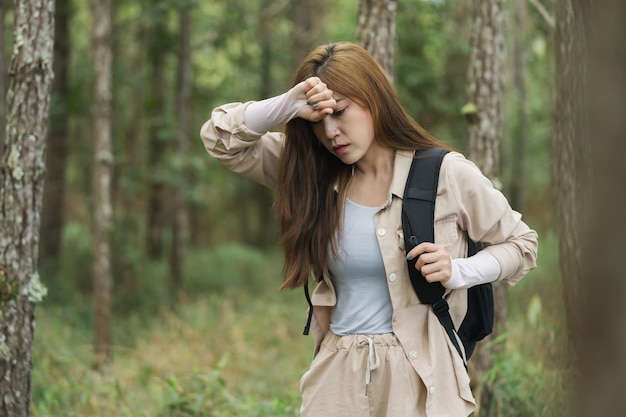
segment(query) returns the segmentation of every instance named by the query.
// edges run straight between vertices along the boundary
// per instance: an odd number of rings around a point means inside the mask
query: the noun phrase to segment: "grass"
[[[299,376],[305,371],[312,353],[312,339],[301,336],[306,305],[302,292],[278,292],[282,262],[278,253],[263,253],[234,244],[191,253],[189,259],[188,293],[195,295],[180,299],[176,313],[167,308],[166,265],[155,264],[144,267],[145,275],[136,286],[138,297],[132,308],[120,305],[115,317],[113,362],[102,372],[93,370],[91,315],[88,300],[77,294],[75,298],[57,295],[61,302],[42,303],[38,308],[34,351],[32,416],[243,416],[297,416]]]
[[[188,296],[180,301],[176,313],[167,308],[165,286],[166,266],[157,264],[144,268],[149,272],[138,284],[140,298],[134,307],[124,306],[115,315],[114,331],[115,335],[114,359],[103,372],[93,370],[91,315],[88,300],[78,297],[72,304],[45,302],[38,306],[34,353],[31,416],[36,417],[110,416],[129,417],[270,417],[297,416],[299,405],[298,386],[300,377],[309,365],[313,347],[312,337],[302,336],[306,305],[302,292],[278,292],[281,263],[279,254],[259,252],[239,245],[225,245],[217,248],[191,252],[189,260]],[[524,416],[560,415],[567,397],[565,364],[562,359],[564,333],[561,284],[556,263],[556,239],[547,233],[541,240],[539,267],[511,290],[505,352],[496,361],[491,373],[485,376],[496,390],[497,404],[489,415]]]
[[[178,313],[162,312],[145,327],[137,327],[134,344],[127,346],[117,346],[114,351],[114,360],[102,373],[92,369],[93,360],[88,329],[67,325],[67,308],[39,308],[34,358],[32,416],[217,416],[296,415],[298,380],[308,364],[312,341],[298,334],[302,324],[301,315],[293,313],[304,306],[283,293],[258,299],[252,295],[227,297],[213,296],[185,302]],[[269,414],[258,414],[264,408]]]
[[[494,359],[494,366],[485,378],[494,391],[495,398],[489,410],[481,412],[481,416],[532,417],[567,415],[569,400],[568,385],[570,381],[565,352],[567,351],[562,283],[558,265],[557,240],[553,232],[540,233],[540,244],[537,268],[531,272],[514,287],[509,290],[509,316],[505,332],[503,336],[504,350]]]

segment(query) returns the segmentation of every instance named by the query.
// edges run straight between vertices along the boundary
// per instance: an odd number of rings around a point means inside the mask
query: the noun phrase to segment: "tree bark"
[[[272,92],[272,41],[271,37],[273,20],[275,16],[272,6],[273,0],[261,0],[260,5],[261,9],[259,13],[258,34],[258,41],[260,45],[261,52],[260,85],[260,98],[266,98],[270,96]]]
[[[141,251],[127,249],[145,247],[145,239],[142,232],[145,226],[145,214],[146,194],[141,175],[145,167],[145,158],[142,146],[148,120],[144,117],[146,92],[150,90],[146,86],[148,67],[145,63],[145,53],[147,41],[146,27],[148,22],[144,20],[128,29],[126,33],[122,34],[114,29],[113,57],[124,56],[115,66],[128,76],[121,78],[113,77],[113,91],[121,91],[113,96],[113,109],[124,107],[125,111],[116,113],[120,115],[114,120],[114,132],[118,130],[119,140],[119,148],[115,153],[120,156],[115,161],[112,187],[115,215],[112,238],[112,262],[116,288],[115,293],[120,296],[119,303],[129,307],[142,291],[141,285],[137,277],[143,274],[144,264],[138,261]],[[127,43],[135,46],[129,51],[126,47]],[[126,94],[122,94],[122,90],[127,90]]]
[[[470,121],[469,126],[469,157],[476,162],[486,176],[499,186],[499,157],[502,132],[502,81],[505,53],[504,22],[504,12],[502,0],[474,0],[474,16],[471,43],[471,55],[468,75],[469,87],[469,101],[474,104],[476,111]]]
[[[256,183],[245,181],[239,183],[240,191],[240,196],[249,196],[248,201],[244,203],[236,202],[241,214],[241,222],[244,235],[247,241],[256,246],[267,246],[269,242],[275,242],[272,238],[276,223],[272,214],[273,191]],[[281,10],[273,6],[274,0],[262,0],[259,18],[259,42],[261,46],[261,60],[263,64],[260,71],[261,81],[259,92],[259,97],[265,98],[272,96],[272,77],[273,55],[274,51],[272,37],[274,19]],[[298,45],[303,48],[299,52],[304,58],[309,52],[309,38],[311,31],[311,18],[309,13],[308,18],[308,24],[305,19],[298,22],[304,26],[299,28],[294,35],[294,42],[291,49],[295,52],[296,39],[304,44]],[[310,0],[304,0],[297,8],[311,12]],[[254,201],[256,207],[250,205],[250,201]]]
[[[513,55],[513,74],[517,105],[517,126],[514,137],[513,150],[513,155],[510,159],[513,176],[511,183],[511,205],[519,212],[524,212],[527,173],[526,162],[527,164],[528,106],[526,75],[526,49],[525,45],[527,29],[527,0],[515,0],[513,7]]]
[[[4,145],[4,136],[6,125],[6,80],[7,68],[5,48],[5,16],[7,11],[9,0],[0,0],[0,79],[0,136],[0,159],[2,158]]]
[[[44,159],[52,74],[54,27],[54,0],[18,0],[15,5],[15,28],[16,40],[10,67],[7,100],[7,127],[4,142],[6,151],[2,156],[0,169],[0,417],[23,417],[29,415],[33,341],[34,331],[34,304],[42,299],[46,292],[37,272],[39,233],[45,166]]]
[[[166,37],[166,14],[159,0],[152,0],[151,4],[153,15],[152,28],[149,32],[148,58],[152,72],[150,82],[150,97],[148,107],[148,114],[150,119],[149,134],[148,166],[149,178],[149,199],[147,209],[147,254],[152,259],[159,259],[163,254],[164,239],[163,235],[164,227],[167,223],[167,189],[163,171],[164,159],[168,147],[168,143],[166,107],[167,99],[166,93],[165,60],[166,55],[163,48],[163,41]]]
[[[624,192],[626,141],[626,124],[624,120],[623,104],[626,99],[626,44],[615,40],[626,39],[626,27],[623,20],[626,15],[626,3],[622,0],[576,0],[568,6],[564,0],[559,5],[559,23],[564,18],[563,13],[568,13],[573,32],[586,34],[584,42],[569,46],[573,54],[563,57],[579,77],[581,61],[587,63],[585,78],[581,81],[585,87],[584,96],[571,97],[570,107],[585,103],[584,114],[589,125],[585,130],[568,128],[564,133],[574,135],[576,147],[580,153],[577,160],[579,187],[574,201],[583,212],[579,217],[586,220],[579,248],[581,271],[574,276],[578,279],[576,306],[568,302],[568,318],[581,318],[580,333],[576,339],[577,368],[580,373],[573,403],[575,417],[616,416],[624,413],[624,399],[623,388],[626,381],[626,335],[623,331],[626,315],[624,268],[624,255],[626,251],[626,225],[624,221],[626,210],[626,196]],[[563,274],[564,287],[570,286],[570,275]],[[577,38],[560,38],[568,45]],[[577,256],[574,252],[563,253],[570,258]],[[559,94],[572,92],[559,89]],[[570,268],[576,264],[569,260]],[[572,88],[570,83],[562,88]],[[575,19],[582,15],[582,22]],[[580,312],[574,316],[576,307]]]
[[[92,239],[93,260],[92,271],[95,311],[95,326],[94,347],[96,358],[96,367],[101,368],[111,357],[112,338],[111,333],[111,292],[112,282],[110,241],[111,237],[113,208],[112,203],[111,188],[114,159],[112,145],[112,122],[111,118],[112,108],[112,47],[111,43],[112,29],[112,0],[91,0],[93,49],[94,53],[94,95],[92,111],[94,147],[92,194],[94,217]]]
[[[397,0],[359,0],[359,10],[357,34],[357,42],[371,53],[384,69],[389,79],[393,82],[395,65],[395,33],[397,4]]]
[[[556,10],[556,79],[555,126],[553,138],[553,192],[556,230],[559,241],[559,258],[563,283],[569,344],[569,359],[574,370],[572,404],[571,414],[577,417],[588,417],[604,415],[621,415],[623,411],[623,386],[626,379],[626,338],[622,330],[626,313],[626,305],[621,301],[626,293],[624,282],[623,259],[626,248],[626,228],[623,217],[626,207],[626,197],[622,191],[626,170],[622,157],[626,152],[626,130],[621,103],[626,99],[626,75],[623,70],[626,60],[626,45],[614,40],[626,37],[626,29],[623,23],[626,5],[622,0],[607,0],[598,2],[587,0],[558,0]]]
[[[41,246],[40,259],[46,275],[55,275],[61,253],[62,239],[62,231],[64,223],[65,170],[68,151],[67,147],[69,131],[68,127],[69,105],[69,74],[68,67],[70,60],[70,39],[69,28],[71,8],[70,0],[56,0],[54,56],[54,78],[52,86],[52,95],[51,112],[46,160],[46,177],[44,190],[41,233]]]
[[[171,294],[174,298],[182,288],[185,274],[184,265],[189,238],[189,222],[185,194],[188,182],[186,163],[192,126],[192,110],[191,101],[193,78],[192,70],[191,37],[191,16],[189,8],[185,7],[180,12],[180,26],[178,56],[179,65],[177,83],[177,136],[176,140],[177,150],[177,156],[180,162],[178,166],[180,170],[178,186],[174,192],[174,220],[172,226],[172,244],[170,256],[170,280],[172,289]]]
[[[583,122],[585,111],[583,104],[586,56],[585,51],[585,39],[582,13],[579,1],[563,0],[558,2],[556,12],[556,86],[555,119],[553,141],[553,192],[555,229],[559,242],[559,261],[563,283],[570,356],[575,366],[578,355],[576,347],[581,334],[581,295],[581,234],[584,229],[585,221],[580,205],[587,196],[583,181],[589,177],[588,166],[589,146],[587,141],[576,139],[584,135],[585,126]]]
[[[294,72],[300,64],[308,54],[312,48],[311,40],[313,27],[313,5],[311,0],[291,0],[291,18],[293,26],[293,33],[291,49],[292,53],[292,66]]]
[[[501,188],[499,177],[499,161],[502,132],[502,119],[503,71],[505,58],[504,13],[502,0],[474,0],[474,11],[471,42],[471,52],[468,75],[469,87],[469,101],[476,111],[468,113],[469,129],[469,158],[474,161],[486,176],[492,180],[496,188]],[[470,363],[472,374],[482,375],[492,367],[493,355],[498,347],[485,343],[500,336],[506,322],[507,312],[507,289],[505,285],[494,285],[495,313],[495,326],[493,334],[478,345]],[[493,394],[489,388],[479,382],[474,389],[479,407],[484,407],[492,401]],[[480,377],[473,376],[474,381],[480,381]]]

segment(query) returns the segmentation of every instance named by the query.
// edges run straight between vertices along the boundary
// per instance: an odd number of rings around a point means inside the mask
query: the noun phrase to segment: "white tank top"
[[[392,306],[382,257],[375,232],[374,215],[380,208],[362,206],[346,199],[344,210],[343,229],[338,231],[339,259],[337,262],[329,255],[329,269],[333,276],[337,298],[337,303],[331,315],[331,330],[338,335],[361,334],[379,334],[392,332]]]

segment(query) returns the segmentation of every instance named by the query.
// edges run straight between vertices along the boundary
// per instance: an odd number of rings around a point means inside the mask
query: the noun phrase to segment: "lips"
[[[343,144],[345,145],[339,145],[333,146],[333,151],[338,154],[340,154],[346,151],[349,146],[348,144]]]

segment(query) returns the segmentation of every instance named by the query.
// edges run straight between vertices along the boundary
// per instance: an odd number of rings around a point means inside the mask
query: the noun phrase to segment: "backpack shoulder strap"
[[[309,335],[311,323],[312,322],[313,310],[313,306],[310,295],[309,288],[309,284],[308,280],[307,280],[304,285],[304,292],[306,300],[308,304],[308,308],[307,319],[305,326],[303,330],[303,335],[307,336],[308,335]]]
[[[407,252],[422,242],[434,242],[434,212],[441,164],[448,151],[440,148],[433,148],[419,151],[414,156],[405,187],[402,211],[402,224],[406,248]],[[458,341],[454,325],[449,312],[449,306],[444,297],[445,289],[441,283],[429,283],[415,267],[417,258],[408,261],[408,269],[412,285],[421,303],[432,305],[433,310],[461,358],[465,361],[465,356]]]
[[[438,147],[415,152],[415,153],[405,187],[402,210],[402,224],[406,248],[407,252],[422,242],[434,242],[434,214],[440,167],[444,156],[449,152]],[[442,285],[438,283],[430,285],[415,267],[416,259],[409,261],[409,272],[412,284],[421,302],[428,304],[432,304],[442,298],[445,291]]]

